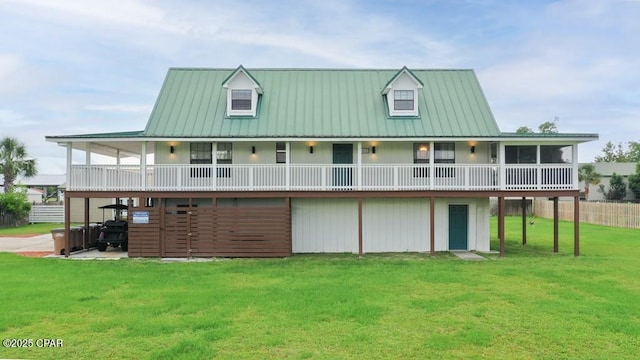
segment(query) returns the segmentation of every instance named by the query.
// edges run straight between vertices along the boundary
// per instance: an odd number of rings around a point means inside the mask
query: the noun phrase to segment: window
[[[572,163],[572,145],[541,145],[540,148],[540,163],[545,164],[553,164]]]
[[[505,146],[505,164],[536,164],[537,160],[536,149],[536,145],[528,145],[524,146]]]
[[[434,163],[455,163],[455,143],[434,143]],[[429,144],[425,143],[414,143],[414,164],[427,164],[430,162],[429,155]],[[436,171],[436,177],[452,177],[455,169],[451,168],[438,168]],[[421,167],[416,167],[414,170],[414,177],[428,177],[429,168]]]
[[[190,143],[190,164],[212,164],[212,143]],[[192,178],[211,177],[211,171],[210,167],[194,167],[190,169],[190,175]]]
[[[190,164],[212,164],[212,143],[190,143]]]
[[[251,110],[252,102],[252,90],[232,90],[231,93],[232,100],[231,101],[231,110]]]
[[[429,144],[423,143],[415,143],[414,146],[414,163],[429,163]]]
[[[434,143],[434,163],[455,163],[455,143]]]
[[[222,142],[217,144],[217,152],[216,154],[217,164],[232,164],[232,143]],[[217,177],[222,178],[226,178],[231,177],[231,168],[227,167],[217,167]]]
[[[286,161],[286,143],[282,142],[277,142],[276,145],[276,163],[285,163]]]
[[[414,90],[394,90],[394,110],[414,110]]]

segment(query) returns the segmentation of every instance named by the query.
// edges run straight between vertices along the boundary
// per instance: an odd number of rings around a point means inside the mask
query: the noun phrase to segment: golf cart
[[[115,212],[114,220],[109,220],[101,222],[98,232],[97,247],[100,252],[105,251],[109,245],[113,247],[121,246],[123,251],[128,251],[128,226],[127,221],[120,219],[120,214],[122,210],[128,209],[127,205],[117,204],[112,204],[99,207],[104,210],[107,209],[113,209]],[[104,218],[104,211],[103,213],[103,220]]]

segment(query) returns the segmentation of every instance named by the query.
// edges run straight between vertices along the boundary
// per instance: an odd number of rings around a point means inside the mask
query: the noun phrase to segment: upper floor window
[[[505,146],[505,164],[537,164],[537,147],[534,145],[514,145],[512,146]]]
[[[414,90],[394,90],[394,110],[414,110]]]
[[[190,164],[212,164],[212,143],[190,143]]]
[[[252,102],[252,90],[242,89],[233,89],[231,92],[231,110],[251,110]]]
[[[429,163],[429,144],[425,143],[415,143],[414,146],[414,163]]]
[[[455,163],[455,143],[434,143],[434,163]]]
[[[219,164],[232,164],[232,143],[228,142],[221,142],[217,144],[217,154],[216,156],[218,165]]]
[[[286,143],[284,142],[277,142],[276,145],[276,163],[286,163]]]

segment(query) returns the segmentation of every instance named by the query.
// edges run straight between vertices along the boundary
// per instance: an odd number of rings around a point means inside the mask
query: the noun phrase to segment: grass
[[[443,253],[432,259],[426,254],[367,255],[362,260],[352,255],[300,255],[287,259],[247,259],[181,263],[167,263],[156,260],[82,261],[25,258],[10,254],[0,254],[0,304],[0,338],[51,338],[64,340],[64,348],[0,349],[0,358],[98,358],[175,359],[223,358],[238,359],[271,358],[311,359],[358,358],[375,359],[404,358],[496,358],[510,359],[547,358],[551,359],[637,358],[640,341],[640,231],[582,224],[582,257],[573,257],[572,223],[561,223],[560,254],[553,255],[552,222],[535,218],[535,226],[528,227],[528,246],[520,245],[520,219],[507,217],[507,257],[500,259],[491,254],[492,261],[464,262]],[[497,241],[492,239],[492,249],[497,249]],[[496,234],[494,221],[491,234]]]
[[[10,228],[0,228],[0,236],[17,236],[39,234],[45,234],[49,233],[53,229],[64,228],[64,224],[48,223],[38,223],[34,224],[29,224],[18,227]]]

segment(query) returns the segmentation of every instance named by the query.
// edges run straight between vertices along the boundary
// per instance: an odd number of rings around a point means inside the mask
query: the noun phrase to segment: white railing
[[[210,165],[147,165],[144,177],[140,165],[72,165],[69,180],[69,190],[76,191],[141,191],[319,191],[342,190],[539,190],[556,190],[577,189],[577,184],[573,184],[573,169],[571,164],[505,165],[485,164],[481,165],[469,164],[428,164],[346,165],[291,164],[288,168],[285,164],[267,165]]]

